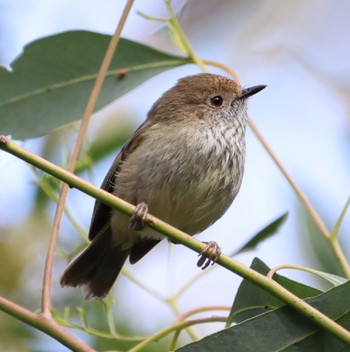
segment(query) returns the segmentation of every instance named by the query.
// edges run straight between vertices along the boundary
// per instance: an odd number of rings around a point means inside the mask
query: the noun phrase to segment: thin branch
[[[260,287],[295,309],[314,322],[332,333],[344,342],[350,344],[350,332],[340,325],[277,283],[263,275],[233,259],[227,256],[222,254],[217,261],[218,264],[235,273]],[[135,208],[133,205],[99,188],[58,166],[32,153],[21,147],[4,136],[0,136],[0,148],[24,160],[59,179],[64,182],[97,199],[109,206],[131,216]],[[146,223],[152,224],[152,228],[165,235],[173,242],[182,244],[200,254],[205,249],[205,244],[170,225],[151,215],[146,216]]]
[[[330,234],[330,232],[321,218],[314,208],[312,206],[307,197],[298,186],[284,167],[265,139],[260,132],[250,117],[248,123],[251,129],[256,136],[259,140],[271,158],[280,170],[299,198],[308,212],[315,222],[317,226],[320,230],[324,237],[328,237]]]
[[[119,41],[122,30],[124,26],[134,0],[128,0],[126,4],[116,30],[111,40],[106,52],[90,95],[82,120],[75,145],[68,165],[68,171],[73,172],[84,140],[90,119],[95,107],[98,96],[103,84],[105,76],[108,70],[116,48]],[[42,303],[42,314],[48,317],[51,315],[51,290],[52,270],[54,259],[55,251],[61,220],[64,212],[65,204],[69,189],[68,184],[63,184],[60,194],[59,201],[57,206],[54,220],[52,233],[47,255],[45,266],[43,282]]]
[[[298,270],[303,271],[310,274],[315,275],[323,279],[328,281],[330,283],[335,286],[343,284],[347,282],[348,280],[342,277],[317,270],[302,266],[293,264],[283,264],[285,265],[280,265],[273,268],[268,272],[267,277],[272,279],[273,277],[278,271],[286,269]]]
[[[229,312],[230,311],[230,307],[218,306],[210,306],[208,307],[203,307],[191,310],[185,313],[178,317],[178,321],[184,321],[190,316],[205,312],[212,311],[224,310]],[[182,331],[183,330],[178,329],[175,333],[169,347],[170,352],[171,351],[175,350],[179,336]],[[190,326],[185,329],[190,329]]]
[[[184,313],[178,317],[178,321],[183,321],[187,319],[189,317],[193,315],[199,314],[204,312],[213,311],[226,311],[230,312],[231,308],[232,307],[226,306],[204,306],[206,307],[202,307],[190,310]]]
[[[50,198],[53,202],[58,203],[58,199],[57,195],[55,191],[49,184],[49,183],[44,180],[44,178],[41,178],[36,181],[37,186],[46,194],[46,196]],[[86,232],[79,224],[75,219],[70,211],[66,205],[65,210],[65,215],[75,229],[79,234],[84,241],[85,243],[89,243],[89,240]]]
[[[78,339],[61,326],[56,323],[53,319],[34,313],[20,306],[15,303],[0,296],[0,309],[6,313],[39,330],[54,338],[65,346],[73,351],[80,352],[96,352],[95,350]]]
[[[313,207],[307,197],[292,178],[280,161],[269,145],[260,132],[250,117],[248,123],[251,129],[263,146],[272,159],[280,170],[291,186],[295,192],[309,214],[319,229],[322,234],[328,242],[342,270],[347,278],[350,279],[350,267],[348,262],[343,251],[338,242],[332,240],[330,232],[323,221],[320,216]]]
[[[135,352],[142,351],[142,349],[151,343],[157,341],[162,338],[173,332],[180,331],[190,326],[199,324],[217,322],[226,322],[227,317],[210,317],[208,318],[196,319],[185,321],[181,321],[159,331],[153,335],[152,335],[128,351],[131,352]]]
[[[182,315],[176,301],[176,297],[175,297],[173,298],[168,299],[168,303],[169,303],[171,309],[177,318],[177,321],[180,321],[185,319],[181,319]],[[186,331],[188,335],[192,340],[192,341],[196,341],[200,339],[200,337],[193,327],[188,327],[187,326]]]
[[[215,61],[211,60],[202,60],[204,64],[205,64],[219,68],[225,71],[234,79],[237,84],[241,85],[241,82],[239,77],[237,73],[234,71],[228,66],[220,62]]]

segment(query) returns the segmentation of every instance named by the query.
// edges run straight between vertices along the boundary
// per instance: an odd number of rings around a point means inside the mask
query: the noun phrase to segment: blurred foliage
[[[34,351],[28,346],[36,340],[37,334],[34,329],[26,325],[14,318],[7,315],[7,314],[0,312],[0,326],[1,334],[0,345],[1,351],[12,352],[30,352]]]
[[[10,242],[9,240],[0,241],[0,257],[6,264],[0,272],[0,291],[6,295],[10,293],[23,284],[21,281],[22,270],[31,254],[26,251],[23,251],[23,243],[18,242],[14,240]],[[11,230],[4,229],[0,229],[0,233],[4,239],[8,239],[15,235]],[[22,253],[24,254],[18,257],[18,253]]]
[[[301,246],[301,250],[305,251],[305,255],[307,255],[309,261],[315,262],[314,263],[312,266],[318,268],[322,271],[332,273],[340,276],[344,275],[340,267],[339,263],[336,259],[329,245],[328,241],[324,238],[315,224],[313,220],[308,214],[304,212],[300,212],[299,216],[299,220],[300,220],[298,224],[299,232],[298,232],[301,238],[301,242],[305,243],[305,246]]]
[[[84,144],[83,150],[75,168],[75,173],[79,175],[83,173],[92,171],[94,166],[111,154],[117,154],[118,150],[123,146],[130,137],[135,126],[130,122],[136,118],[134,116],[122,117],[118,124],[115,124],[116,116],[109,116],[98,131],[96,131],[93,140],[89,141]],[[45,137],[41,153],[44,158],[58,164],[66,165],[69,157],[69,141],[73,138],[69,138],[72,132],[70,127],[60,129],[49,134]],[[40,185],[37,189],[36,196],[36,204],[40,207],[44,206],[50,198],[43,188],[56,192],[61,182],[55,178],[49,175],[43,173],[39,170],[35,170]],[[57,155],[64,150],[68,151],[62,155]]]

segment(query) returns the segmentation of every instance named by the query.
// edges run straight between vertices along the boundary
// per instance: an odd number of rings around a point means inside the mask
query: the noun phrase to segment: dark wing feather
[[[89,239],[92,240],[98,235],[105,225],[106,223],[110,221],[110,216],[111,208],[107,205],[96,199],[95,203],[92,216],[89,233]],[[119,168],[120,163],[122,159],[122,150],[114,160],[112,165],[104,179],[100,188],[112,194],[113,189],[113,185]]]
[[[122,162],[126,160],[128,154],[129,154],[139,146],[144,138],[143,135],[144,128],[146,124],[150,125],[150,123],[146,121],[137,129],[132,137],[126,145],[122,149],[119,153],[114,160],[112,165],[104,179],[100,188],[112,194],[116,179],[116,178],[121,166]],[[111,215],[111,207],[105,204],[98,200],[96,200],[95,203],[92,216],[89,233],[89,239],[92,240],[96,237],[110,219]]]
[[[131,249],[129,260],[131,264],[135,264],[137,262],[144,256],[160,242],[160,240],[156,239],[148,238],[145,238],[141,239],[137,242],[134,245]]]

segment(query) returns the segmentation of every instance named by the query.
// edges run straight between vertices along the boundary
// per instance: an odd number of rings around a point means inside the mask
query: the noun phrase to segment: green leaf
[[[313,267],[317,267],[321,270],[325,272],[330,272],[340,276],[342,276],[344,273],[331,247],[328,239],[322,234],[320,230],[316,225],[313,219],[304,211],[302,211],[298,222],[299,226],[305,228],[301,228],[300,233],[299,239],[302,243],[301,247],[301,251],[303,251],[303,254],[307,256]],[[328,217],[325,213],[323,217]]]
[[[336,240],[338,236],[341,224],[349,207],[350,203],[350,196],[349,196],[345,205],[335,225],[333,230],[332,231],[331,236],[330,236],[332,240]]]
[[[0,66],[0,134],[10,134],[17,139],[32,138],[46,133],[61,126],[81,118],[102,60],[110,40],[110,36],[86,31],[71,31],[44,38],[31,43],[25,47],[23,53],[11,64],[12,72]],[[107,75],[96,105],[96,111],[155,75],[172,68],[189,63],[191,59],[167,54],[138,43],[124,39],[121,39]]]
[[[288,306],[283,307],[258,316],[232,327],[206,337],[201,340],[178,349],[178,352],[216,351],[225,352],[246,352],[250,351],[269,352],[279,351],[318,352],[341,352],[349,351],[350,347],[329,332],[321,328],[310,320]],[[310,304],[331,318],[335,320],[346,328],[350,328],[350,281],[328,291],[318,296],[305,300]]]
[[[260,231],[254,236],[245,244],[232,255],[236,255],[245,251],[251,250],[255,248],[261,242],[272,236],[272,235],[276,233],[288,217],[288,212],[287,212],[272,222]]]
[[[346,278],[336,275],[313,269],[309,268],[305,268],[305,270],[303,271],[311,273],[324,279],[331,283],[333,286],[337,286],[346,283],[348,280]]]
[[[277,298],[256,285],[247,280],[243,280],[236,295],[227,323],[229,325],[233,322],[240,322],[260,314],[264,313],[268,310],[275,309],[285,304]],[[302,299],[314,296],[322,293],[322,291],[287,278],[278,274],[274,274],[274,280]],[[251,268],[264,275],[267,275],[270,270],[268,266],[259,259],[255,258],[252,263]]]

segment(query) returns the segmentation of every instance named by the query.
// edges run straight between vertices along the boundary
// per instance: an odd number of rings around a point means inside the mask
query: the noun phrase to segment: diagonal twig
[[[12,316],[33,327],[34,327],[52,337],[73,351],[80,352],[96,352],[93,348],[89,346],[77,338],[64,328],[57,323],[52,319],[32,312],[21,306],[0,296],[0,310],[1,310]]]
[[[70,159],[68,165],[68,171],[73,172],[85,137],[89,122],[95,106],[98,96],[103,84],[105,76],[108,70],[119,40],[122,31],[134,0],[128,0],[126,4],[115,32],[108,47],[100,68],[94,85],[91,92],[82,120],[80,126],[76,142]],[[56,209],[52,232],[46,260],[43,281],[42,302],[41,306],[43,315],[47,317],[51,317],[51,292],[52,270],[57,240],[61,221],[64,211],[65,204],[69,189],[68,184],[63,184],[61,190],[58,204]]]

